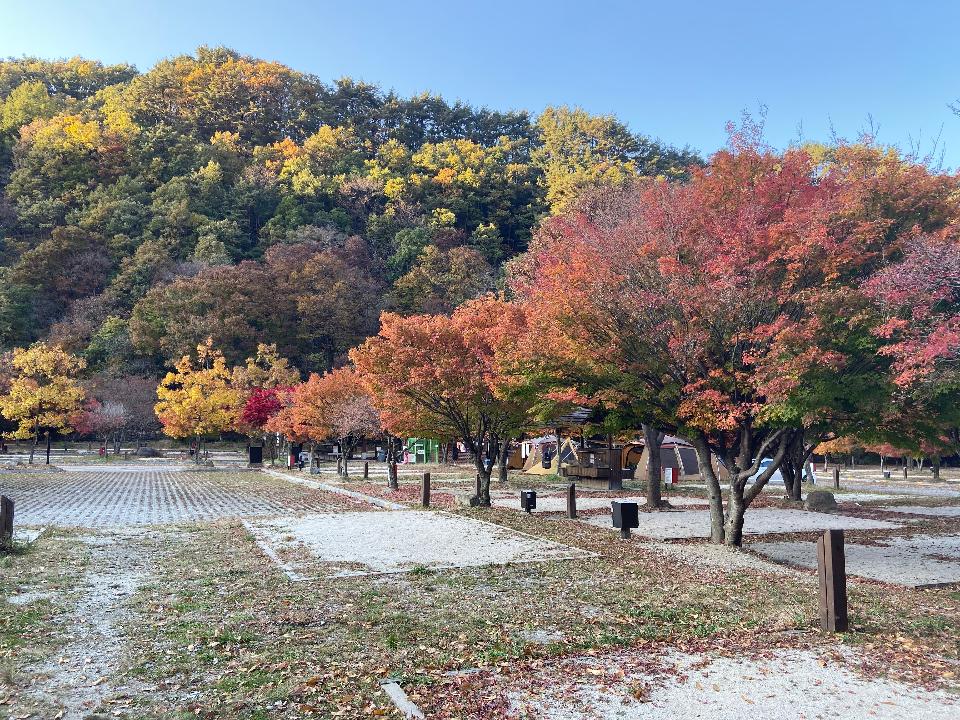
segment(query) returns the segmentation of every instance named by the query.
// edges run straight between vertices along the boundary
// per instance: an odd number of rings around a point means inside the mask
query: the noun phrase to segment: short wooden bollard
[[[840,472],[839,467],[834,467],[833,472],[833,485],[834,489],[840,489]]]
[[[573,519],[577,518],[576,495],[576,490],[575,483],[570,483],[567,490],[567,512],[568,518]]]
[[[363,471],[363,477],[365,480],[369,478],[369,462],[364,462]]]
[[[821,629],[826,632],[846,632],[848,628],[848,618],[843,530],[827,530],[817,541],[818,573],[819,581],[819,601]]]
[[[14,501],[5,496],[0,496],[0,548],[7,549],[12,548],[13,544]]]
[[[431,485],[431,477],[429,472],[424,472],[422,480],[422,494],[421,501],[423,507],[430,507]]]
[[[906,465],[903,468],[903,478],[905,481],[909,479],[908,476],[908,469]]]

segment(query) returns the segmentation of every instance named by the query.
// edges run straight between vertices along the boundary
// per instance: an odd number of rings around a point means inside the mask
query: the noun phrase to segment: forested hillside
[[[376,331],[380,311],[445,312],[500,283],[504,261],[525,249],[535,223],[586,185],[644,175],[681,178],[698,157],[633,134],[616,119],[551,107],[535,118],[524,112],[495,112],[425,94],[408,98],[344,78],[331,84],[276,63],[242,56],[226,48],[201,48],[193,55],[162,61],[147,72],[80,59],[53,62],[20,58],[0,63],[0,344],[3,350],[47,337],[85,358],[92,373],[151,376],[209,336],[233,364],[255,354],[259,342],[272,343],[301,370],[323,370],[340,362],[348,349]]]

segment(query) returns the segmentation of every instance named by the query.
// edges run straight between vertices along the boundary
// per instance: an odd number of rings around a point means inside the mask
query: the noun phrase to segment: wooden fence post
[[[827,530],[817,541],[818,573],[819,581],[819,601],[821,629],[826,632],[846,632],[848,628],[848,620],[845,563],[844,542],[844,530]]]
[[[577,518],[576,495],[576,488],[575,483],[569,483],[567,491],[567,512],[568,518],[573,519]]]
[[[365,461],[364,463],[363,470],[363,477],[366,481],[369,477],[369,462]]]
[[[0,549],[12,549],[13,543],[14,502],[6,496],[0,495]]]
[[[424,472],[422,482],[422,507],[430,507],[431,485],[431,477],[430,472]]]
[[[835,466],[833,470],[833,485],[834,489],[840,489],[840,473],[839,466]]]

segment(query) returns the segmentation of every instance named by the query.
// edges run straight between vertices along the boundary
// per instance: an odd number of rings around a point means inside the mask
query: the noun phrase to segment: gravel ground
[[[827,488],[827,492],[833,492],[838,503],[841,502],[859,502],[884,501],[894,499],[899,495],[879,493],[853,492],[834,491]]]
[[[832,529],[894,529],[900,527],[894,523],[799,510],[770,508],[747,509],[745,517],[745,534],[764,534],[802,532]],[[663,539],[709,538],[710,532],[710,516],[708,510],[686,510],[676,512],[640,513],[640,527],[634,531],[638,535]],[[585,518],[584,522],[604,527],[611,527],[611,517],[605,515]]]
[[[300,556],[305,549],[319,563],[321,572],[329,576],[346,576],[409,571],[420,566],[433,569],[587,557],[588,553],[572,547],[520,534],[492,524],[438,512],[410,511],[355,512],[346,514],[318,514],[256,521],[249,524],[258,539],[265,542],[293,566],[297,564],[288,558]],[[306,570],[299,570],[302,575],[310,575]]]
[[[645,497],[602,497],[589,496],[577,498],[577,510],[610,509],[611,501],[635,502],[642,506],[646,501]],[[538,494],[536,512],[558,512],[566,510],[566,495],[542,495]],[[705,506],[710,503],[706,498],[687,497],[667,497],[670,503],[677,506]],[[520,510],[520,501],[518,495],[507,497],[494,498],[491,503],[495,506]]]
[[[41,717],[54,717],[60,720],[84,720],[106,716],[94,714],[107,701],[118,716],[132,695],[149,693],[154,690],[130,676],[123,664],[124,648],[130,640],[120,628],[132,611],[128,603],[139,587],[150,580],[152,562],[144,544],[168,541],[171,536],[155,535],[148,537],[141,532],[133,534],[80,535],[80,541],[88,545],[96,561],[85,577],[78,602],[69,617],[68,642],[51,661],[32,669],[28,688],[23,699],[26,704],[37,703],[51,712]],[[38,717],[28,712],[14,717]]]
[[[741,720],[746,717],[767,720],[805,720],[841,718],[846,720],[944,720],[960,716],[959,698],[940,691],[932,692],[893,681],[862,678],[844,666],[823,660],[813,651],[792,650],[771,652],[768,658],[757,660],[719,658],[705,665],[703,656],[676,653],[664,659],[667,675],[660,678],[626,675],[619,687],[607,685],[602,691],[593,686],[580,686],[567,695],[551,695],[549,691],[534,698],[513,697],[514,710],[519,717],[554,720]],[[598,665],[598,673],[604,672],[616,658],[584,658],[585,663]]]
[[[903,484],[895,484],[891,482],[879,483],[863,482],[856,480],[841,478],[841,483],[847,487],[854,487],[858,490],[890,494],[900,496],[918,496],[960,498],[960,491],[953,487],[946,487],[942,485],[924,484],[909,485]]]
[[[794,569],[746,552],[723,545],[662,543],[644,541],[643,547],[648,550],[693,564],[721,569],[730,572],[747,569],[773,573],[784,576],[798,576],[798,571]]]
[[[882,541],[882,545],[861,545],[854,543],[845,543],[846,570],[850,574],[906,586],[917,587],[960,582],[960,536],[937,536],[921,535],[909,538],[892,538]],[[816,568],[817,563],[815,543],[779,542],[775,543],[753,543],[749,545],[751,549],[773,560],[807,568]]]
[[[960,517],[960,506],[943,506],[939,507],[917,506],[890,506],[877,508],[889,512],[903,513],[936,517]]]

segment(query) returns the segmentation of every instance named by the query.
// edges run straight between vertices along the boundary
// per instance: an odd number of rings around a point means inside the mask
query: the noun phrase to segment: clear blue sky
[[[923,150],[941,130],[947,166],[960,167],[960,121],[947,106],[960,97],[957,39],[960,32],[960,3],[952,1],[766,0],[627,2],[592,0],[393,1],[185,0],[0,0],[0,56],[66,57],[78,54],[111,62],[131,62],[144,71],[160,58],[192,51],[198,44],[226,45],[244,53],[278,61],[328,80],[348,75],[408,94],[426,90],[496,109],[540,109],[549,104],[579,105],[595,113],[615,113],[636,130],[678,145],[688,144],[708,154],[725,142],[724,124],[761,103],[768,107],[767,140],[780,147],[797,138],[800,125],[806,139],[828,138],[831,125],[841,137],[855,138],[872,114],[882,141],[907,147],[911,138],[924,137]]]

